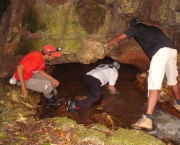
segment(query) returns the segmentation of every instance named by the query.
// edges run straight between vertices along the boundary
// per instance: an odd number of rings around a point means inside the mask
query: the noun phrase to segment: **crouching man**
[[[44,47],[42,51],[42,52],[35,51],[28,54],[23,58],[17,67],[17,68],[13,76],[10,80],[11,85],[12,84],[15,84],[19,86],[21,86],[22,92],[23,97],[26,98],[28,95],[28,89],[39,92],[42,92],[45,98],[47,99],[47,103],[51,105],[60,105],[61,101],[59,100],[63,100],[59,95],[56,89],[56,88],[59,84],[59,81],[58,81],[44,71],[45,67],[45,61],[50,61],[56,58],[61,56],[61,52],[56,49],[53,45],[49,44],[45,46]]]

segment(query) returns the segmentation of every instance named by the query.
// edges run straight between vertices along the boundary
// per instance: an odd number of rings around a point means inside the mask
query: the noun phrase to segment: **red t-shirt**
[[[41,70],[45,68],[45,61],[44,61],[42,53],[40,52],[34,51],[36,52],[32,52],[27,55],[23,58],[19,64],[20,65],[22,65],[24,69],[23,76],[25,81],[26,80],[27,80],[31,78],[32,77],[34,72]],[[19,80],[19,77],[17,69],[15,72],[15,76],[16,80]]]

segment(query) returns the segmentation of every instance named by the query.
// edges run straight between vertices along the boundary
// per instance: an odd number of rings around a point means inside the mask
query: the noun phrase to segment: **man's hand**
[[[22,86],[22,96],[25,98],[27,98],[28,94],[28,89],[24,86]]]
[[[114,86],[109,85],[108,88],[110,94],[119,94],[119,93]]]
[[[58,82],[56,79],[51,79],[51,80],[55,86],[56,88],[59,84],[59,80]]]
[[[108,87],[109,91],[113,92],[117,90],[116,89],[114,86],[110,85]]]
[[[105,48],[109,48],[108,44],[107,43],[105,44],[104,45]]]

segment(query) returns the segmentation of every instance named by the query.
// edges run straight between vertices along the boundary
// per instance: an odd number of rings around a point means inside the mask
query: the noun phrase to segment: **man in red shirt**
[[[23,58],[17,67],[17,68],[13,77],[12,79],[11,77],[10,83],[13,84],[12,81],[12,80],[16,80],[15,81],[18,86],[21,86],[22,92],[23,97],[26,98],[28,95],[28,89],[30,89],[38,92],[42,92],[47,100],[48,100],[48,103],[54,105],[60,100],[60,96],[59,96],[57,91],[56,88],[59,84],[59,81],[55,79],[44,71],[45,67],[45,61],[50,61],[56,58],[61,56],[61,52],[58,51],[53,45],[49,44],[45,46],[44,47],[42,51],[42,52],[35,51],[28,54]]]

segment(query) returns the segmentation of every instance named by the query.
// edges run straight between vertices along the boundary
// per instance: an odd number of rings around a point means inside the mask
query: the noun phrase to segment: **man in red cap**
[[[25,99],[28,95],[28,89],[30,89],[38,92],[42,92],[47,100],[48,100],[48,103],[53,105],[57,105],[57,102],[59,102],[60,98],[56,89],[56,87],[59,85],[59,81],[55,79],[44,71],[45,67],[45,61],[50,61],[56,58],[61,56],[61,52],[58,51],[53,45],[49,44],[45,46],[44,47],[42,51],[42,52],[35,51],[28,54],[23,58],[17,67],[16,72],[15,70],[14,76],[10,79],[10,83],[13,84],[17,84],[15,85],[21,86],[23,98],[24,97]]]

